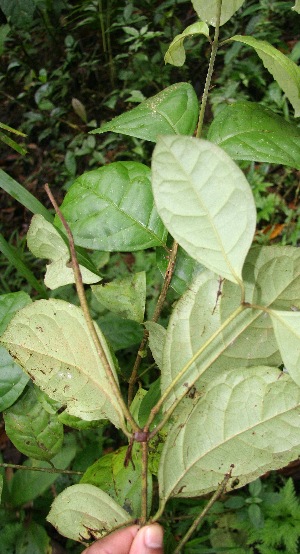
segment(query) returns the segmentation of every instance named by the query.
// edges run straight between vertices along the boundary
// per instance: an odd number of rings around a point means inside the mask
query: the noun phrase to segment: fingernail
[[[144,538],[145,546],[151,549],[152,548],[153,549],[162,548],[163,544],[163,530],[161,526],[156,524],[155,524],[148,526],[145,530],[145,536]]]

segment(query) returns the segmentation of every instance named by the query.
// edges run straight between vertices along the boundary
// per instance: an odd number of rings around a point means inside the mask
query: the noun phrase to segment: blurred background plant
[[[187,39],[185,44],[188,55],[183,69],[164,64],[164,55],[173,37],[197,19],[189,0],[82,0],[0,0],[0,108],[1,168],[49,207],[43,187],[46,182],[50,183],[58,202],[76,177],[85,171],[119,160],[133,159],[149,164],[152,148],[149,143],[110,133],[96,137],[87,132],[173,83],[186,80],[192,82],[200,99],[208,66],[209,50],[205,37]],[[218,501],[199,533],[187,544],[186,553],[267,554],[283,552],[290,554],[300,551],[299,467],[296,463],[287,475],[292,475],[294,481],[276,473]],[[33,479],[29,472],[19,470],[10,474],[10,491],[4,490],[0,514],[1,554],[44,554],[52,541],[52,554],[79,553],[83,548],[64,540],[43,524],[54,494],[58,493],[68,484],[78,482],[79,476],[41,474]],[[241,166],[252,187],[258,214],[257,241],[264,244],[272,242],[299,245],[300,219],[299,191],[300,172],[294,169],[275,165],[243,162]],[[219,50],[206,118],[206,124],[228,104],[244,99],[258,102],[289,119],[290,106],[283,93],[262,66],[253,50],[235,43]],[[46,291],[43,283],[44,261],[36,260],[26,247],[26,234],[32,214],[0,188],[1,213],[0,218],[0,290],[1,294],[23,290],[36,298],[53,294]],[[290,9],[294,1],[247,0],[242,9],[222,30],[224,39],[236,33],[246,33],[270,42],[298,63],[300,58],[300,32],[297,20]],[[82,471],[102,455],[122,445],[122,438],[106,424],[94,429],[74,429],[74,420],[67,428],[60,466]],[[152,312],[161,284],[155,253],[150,250],[145,253],[94,254],[93,261],[105,280],[143,270],[147,272],[147,311]],[[140,326],[113,315],[91,295],[90,301],[93,317],[98,320],[120,360],[120,375],[126,381],[141,337]],[[171,500],[166,517],[167,553],[174,550],[174,537],[183,536],[202,500]],[[23,463],[26,458],[12,446],[1,423],[0,449],[6,462]],[[142,365],[145,386],[157,377],[152,362],[146,358]],[[55,291],[55,297],[76,302],[73,285],[67,285]],[[168,300],[170,306],[179,295],[170,290]],[[187,517],[178,519],[177,514],[184,511]],[[18,147],[12,151],[9,138]],[[18,257],[18,264],[12,262],[13,255]],[[12,137],[10,129],[18,130]],[[29,458],[26,463],[37,464]]]

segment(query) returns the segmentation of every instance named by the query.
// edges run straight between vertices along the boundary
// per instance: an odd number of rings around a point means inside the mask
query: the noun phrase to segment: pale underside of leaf
[[[85,173],[74,182],[64,199],[61,209],[73,232],[76,244],[96,250],[113,251],[134,251],[165,244],[167,233],[154,205],[150,177],[150,169],[141,163],[133,162],[115,162],[107,166]]]
[[[300,0],[296,0],[295,7],[294,5],[292,9],[296,11],[296,12],[300,14]]]
[[[250,36],[237,35],[229,39],[231,40],[238,41],[254,48],[266,68],[272,75],[286,95],[295,110],[295,117],[300,116],[300,68],[290,59],[266,41],[262,41]]]
[[[191,137],[181,137],[165,136],[160,138],[155,148],[152,161],[152,183],[155,202],[160,216],[171,234],[187,252],[192,257],[216,273],[234,282],[240,283],[243,263],[253,238],[256,220],[256,211],[250,187],[243,173],[223,150],[209,142]]]
[[[234,103],[224,108],[216,117],[209,128],[208,139],[220,146],[235,160],[249,160],[281,164],[300,169],[300,131],[298,126],[288,122],[281,117],[256,103],[242,101]]]
[[[270,310],[270,314],[277,342],[285,367],[293,380],[300,386],[300,347],[299,349],[300,341],[300,311],[288,311]]]
[[[146,272],[137,272],[139,273],[132,274],[111,282],[103,286],[100,285],[92,287],[92,292],[100,303],[111,311],[126,319],[130,319],[140,323],[143,322],[144,316],[146,297]]]
[[[35,256],[39,258],[45,258],[53,262],[46,266],[46,272],[44,280],[46,286],[52,290],[61,286],[75,282],[74,273],[70,261],[70,253],[68,247],[56,228],[41,215],[37,214],[33,216],[27,235],[27,243],[28,247]],[[80,267],[83,283],[91,284],[99,282],[101,278],[80,264]]]
[[[208,39],[209,35],[209,29],[206,23],[202,22],[197,22],[187,27],[181,34],[180,34],[175,37],[169,47],[164,57],[165,63],[169,63],[175,66],[181,66],[184,64],[186,56],[184,46],[184,39],[192,36],[201,34],[206,36]]]
[[[20,310],[13,319],[1,339],[11,354],[40,388],[52,398],[65,405],[68,413],[88,420],[109,418],[117,427],[123,426],[123,417],[109,382],[90,335],[81,309],[64,301],[51,299],[47,301],[40,300]],[[98,335],[104,349],[112,370],[116,376],[113,362],[106,342],[99,328],[95,326]]]
[[[210,0],[209,2],[206,0],[192,0],[192,4],[200,19],[207,22],[209,24],[215,26],[219,0]],[[242,5],[246,0],[223,0],[222,4],[220,25],[225,24],[232,16]]]
[[[127,525],[130,521],[130,517],[128,513],[107,494],[95,486],[88,484],[78,484],[67,488],[61,494],[57,496],[53,503],[47,519],[58,531],[62,535],[74,540],[82,542],[82,541],[101,538],[122,524]]]
[[[192,135],[196,127],[199,109],[197,96],[192,86],[188,83],[177,83],[166,88],[156,95],[146,100],[133,109],[115,118],[111,121],[90,132],[93,133],[101,133],[109,131],[121,133],[150,141],[155,142],[160,134],[169,134]]]
[[[300,390],[289,377],[276,369],[265,367],[254,368],[235,368],[211,382],[193,407],[188,407],[180,413],[173,427],[169,432],[161,457],[159,473],[160,495],[163,505],[169,497],[186,497],[206,494],[216,489],[226,474],[232,468],[232,479],[227,486],[227,490],[245,485],[267,471],[281,467],[298,457],[300,444],[299,412],[300,402]]]
[[[239,286],[227,281],[222,284],[216,275],[206,271],[199,275],[176,305],[169,323],[163,350],[162,383],[162,393],[166,390],[181,371],[189,365],[187,371],[174,387],[164,406],[166,410],[176,398],[181,398],[194,383],[196,394],[200,394],[206,384],[219,375],[221,371],[227,371],[228,367],[255,366],[266,364],[277,367],[283,362],[274,333],[272,323],[268,314],[258,309],[245,309],[209,344],[210,339],[240,305],[241,300]],[[300,259],[299,248],[273,246],[252,248],[246,259],[243,274],[247,302],[281,310],[291,310],[294,306],[300,308]]]

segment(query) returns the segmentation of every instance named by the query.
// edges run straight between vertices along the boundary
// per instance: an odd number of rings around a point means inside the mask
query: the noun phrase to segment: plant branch
[[[118,384],[115,379],[113,372],[97,333],[91,316],[85,294],[82,277],[77,258],[73,236],[70,228],[55,200],[48,185],[45,185],[45,189],[52,204],[56,212],[66,231],[68,237],[72,263],[75,280],[76,288],[82,310],[92,339],[98,355],[115,396],[118,399],[119,405],[126,420],[131,426],[133,431],[138,431],[139,427],[133,418],[129,410],[124,401],[120,390]],[[131,436],[126,427],[125,423],[122,422],[122,430],[129,439]]]
[[[144,427],[144,431],[148,431],[152,422],[167,398],[173,390],[176,384],[180,381],[190,368],[192,365],[202,353],[218,336],[246,307],[245,305],[241,304],[223,323],[199,349],[176,376],[172,382],[167,388],[156,405],[152,408],[146,426]],[[171,406],[165,413],[163,418],[160,422],[150,434],[148,439],[150,440],[161,430],[168,420],[177,406],[186,395],[200,376],[204,372],[206,367],[202,372],[198,374],[181,396],[176,399]],[[211,360],[208,365],[211,365]]]
[[[198,123],[196,137],[200,138],[202,131],[204,119],[205,112],[207,103],[209,90],[214,67],[215,60],[217,52],[219,45],[219,33],[221,13],[222,4],[222,0],[218,0],[217,11],[215,31],[214,38],[212,45],[211,53],[207,75],[204,90],[202,97],[201,106],[200,110]]]
[[[180,554],[182,548],[186,543],[199,525],[203,523],[204,518],[213,505],[223,493],[228,482],[231,477],[232,473],[232,467],[229,472],[225,476],[223,480],[209,501],[206,506],[195,520],[174,551],[174,554]]]
[[[178,247],[178,243],[174,240],[172,247],[169,257],[169,261],[165,275],[163,284],[156,306],[153,316],[151,321],[157,322],[161,313],[166,297],[167,293],[174,271],[175,266]],[[134,387],[138,377],[138,372],[148,342],[149,332],[145,329],[143,338],[139,348],[138,352],[132,372],[129,380],[128,399],[128,405],[130,405],[133,399],[134,393]]]
[[[0,463],[0,467],[7,468],[18,469],[22,470],[35,471],[51,473],[65,474],[70,475],[82,475],[85,473],[80,471],[66,470],[53,468],[37,467],[24,466],[22,465],[7,463]]]
[[[141,477],[142,479],[142,494],[141,513],[140,524],[145,525],[147,521],[147,510],[148,488],[148,441],[140,443],[142,444],[142,473]]]

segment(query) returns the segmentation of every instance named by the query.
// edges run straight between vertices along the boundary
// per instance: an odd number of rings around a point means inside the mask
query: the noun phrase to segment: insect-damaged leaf
[[[78,484],[67,488],[60,494],[56,498],[53,503],[47,519],[61,534],[74,540],[81,541],[92,539],[99,539],[111,531],[116,527],[130,522],[130,515],[106,493],[93,485],[87,484]]]
[[[11,354],[40,388],[46,392],[49,396],[65,405],[67,412],[87,420],[108,418],[118,427],[123,426],[123,417],[121,411],[89,333],[83,314],[80,308],[61,300],[50,299],[38,301],[24,308],[17,313],[9,325],[1,340]],[[113,361],[105,340],[99,328],[95,325],[98,336],[104,349],[111,368],[116,377]]]
[[[199,109],[197,96],[192,86],[188,83],[177,83],[166,88],[156,95],[146,100],[133,109],[122,114],[116,117],[111,121],[90,132],[93,133],[100,133],[111,131],[151,141],[156,142],[158,136],[162,134],[192,135],[196,127]]]
[[[234,282],[240,282],[243,263],[252,241],[256,222],[256,211],[251,189],[243,173],[227,154],[220,148],[210,142],[190,137],[165,136],[160,138],[154,150],[152,161],[152,182],[154,198],[159,214],[170,233],[189,255],[216,273]]]
[[[281,467],[298,457],[300,442],[299,413],[300,401],[300,390],[289,377],[277,369],[265,367],[247,368],[235,368],[209,382],[201,395],[182,410],[177,412],[177,419],[168,434],[162,453],[158,477],[162,505],[171,497],[191,497],[206,494],[216,489],[228,471],[232,468],[232,479],[227,486],[227,490],[245,485],[267,471]]]

